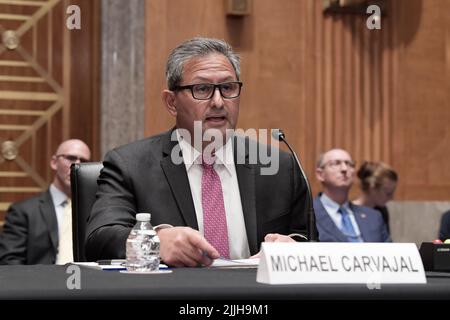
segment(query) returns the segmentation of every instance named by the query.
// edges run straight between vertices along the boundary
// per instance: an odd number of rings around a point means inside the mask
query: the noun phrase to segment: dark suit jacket
[[[445,239],[450,239],[450,211],[447,211],[442,215],[439,234],[439,239],[443,241],[447,240]]]
[[[141,212],[151,212],[151,223],[155,225],[166,223],[176,226],[188,226],[198,230],[198,226],[187,174],[184,163],[176,165],[171,160],[170,154],[178,142],[170,140],[171,131],[123,146],[108,152],[104,160],[104,167],[98,180],[97,199],[93,206],[87,228],[86,257],[91,260],[114,258],[124,258],[126,239],[135,222],[135,214]],[[280,152],[280,162],[278,174],[272,176],[260,175],[261,164],[248,164],[248,147],[245,154],[246,164],[236,164],[236,144],[234,144],[234,156],[247,236],[251,254],[256,254],[265,235],[272,232],[283,234],[295,233],[306,234],[306,191],[305,184],[291,154]],[[246,143],[256,143],[247,139]]]
[[[378,211],[379,211],[382,216],[383,220],[385,223],[387,230],[387,231],[390,236],[390,227],[389,216],[389,212],[386,205],[381,207],[379,206],[375,206],[374,209]]]
[[[350,203],[350,207],[353,212],[364,242],[390,242],[391,240],[387,231],[386,226],[380,213],[374,209],[362,206],[355,205]],[[319,232],[319,240],[323,242],[348,242],[347,238],[338,228],[327,212],[318,196],[314,200],[314,208],[316,220],[316,225]]]
[[[56,214],[50,192],[46,191],[32,198],[14,204],[8,209],[3,232],[0,236],[0,264],[55,264],[58,245],[58,230]]]

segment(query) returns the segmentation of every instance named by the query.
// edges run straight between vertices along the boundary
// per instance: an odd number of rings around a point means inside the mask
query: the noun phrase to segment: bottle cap
[[[151,217],[151,214],[149,213],[140,213],[136,214],[136,220],[139,221],[150,221]]]

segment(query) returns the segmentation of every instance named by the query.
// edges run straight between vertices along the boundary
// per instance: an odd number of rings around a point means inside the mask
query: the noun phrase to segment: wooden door
[[[11,203],[31,196],[47,188],[53,177],[49,164],[51,156],[60,142],[68,138],[81,138],[92,147],[94,156],[98,155],[97,140],[98,103],[97,99],[98,43],[94,43],[98,36],[99,1],[67,1],[63,0],[29,1],[0,0],[0,147],[0,225],[5,212]],[[70,30],[65,23],[70,16],[66,13],[68,6],[73,4],[79,5],[83,19],[80,30]],[[87,61],[80,60],[76,53],[88,50]],[[80,116],[80,112],[88,112]]]

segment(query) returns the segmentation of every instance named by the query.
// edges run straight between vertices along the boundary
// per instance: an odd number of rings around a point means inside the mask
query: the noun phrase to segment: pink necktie
[[[229,258],[229,250],[227,226],[226,216],[224,204],[222,188],[220,179],[212,164],[207,164],[212,162],[211,161],[207,162],[203,161],[202,164],[203,171],[202,178],[202,199],[204,231],[204,236],[212,246],[216,248],[222,257]]]

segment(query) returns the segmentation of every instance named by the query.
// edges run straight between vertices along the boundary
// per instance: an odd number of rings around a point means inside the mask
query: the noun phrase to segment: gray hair
[[[173,91],[181,83],[184,64],[186,61],[194,57],[203,56],[215,53],[223,54],[230,62],[233,67],[238,81],[240,77],[240,58],[225,41],[211,38],[196,37],[183,42],[174,49],[169,56],[166,67],[166,78],[168,89]]]

